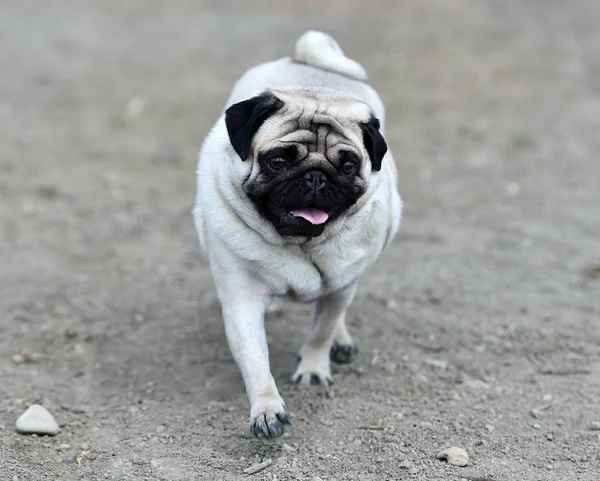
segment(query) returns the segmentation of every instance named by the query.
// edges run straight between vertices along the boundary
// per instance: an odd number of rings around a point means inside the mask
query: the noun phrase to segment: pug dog
[[[346,312],[356,292],[357,282],[395,236],[400,226],[402,203],[397,188],[397,169],[384,137],[384,107],[376,91],[366,83],[367,74],[361,65],[346,57],[334,39],[322,32],[308,31],[296,42],[295,55],[259,65],[247,71],[235,85],[224,111],[208,135],[199,154],[194,219],[202,250],[206,254],[217,289],[229,347],[242,375],[250,405],[250,432],[259,439],[278,438],[292,423],[270,370],[264,318],[270,300],[280,297],[314,304],[314,321],[307,340],[299,351],[299,364],[290,381],[297,384],[328,386],[331,382],[330,362],[350,363],[359,352],[345,324]]]

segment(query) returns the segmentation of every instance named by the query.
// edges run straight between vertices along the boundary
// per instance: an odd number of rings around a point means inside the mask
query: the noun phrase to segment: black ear
[[[372,165],[372,170],[379,171],[381,168],[382,160],[388,149],[387,144],[380,132],[380,121],[374,116],[366,123],[362,124],[363,134],[363,141],[366,149],[370,157]]]
[[[249,154],[251,142],[254,135],[267,118],[278,110],[283,106],[283,102],[270,92],[266,92],[260,95],[235,104],[229,107],[225,113],[225,120],[227,129],[231,144],[242,160],[245,160]]]

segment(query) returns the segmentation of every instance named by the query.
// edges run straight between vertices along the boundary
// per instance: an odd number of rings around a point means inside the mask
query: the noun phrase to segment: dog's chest
[[[359,278],[376,258],[376,254],[366,245],[356,245],[351,248],[343,250],[327,247],[306,251],[298,249],[288,254],[284,262],[271,272],[269,283],[276,295],[282,295],[301,302],[308,302],[347,286]]]

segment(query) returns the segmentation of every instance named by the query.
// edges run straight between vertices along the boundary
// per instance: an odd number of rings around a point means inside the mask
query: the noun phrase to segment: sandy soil
[[[600,420],[600,271],[593,268],[600,263],[600,2],[593,0],[355,2],[238,2],[77,0],[1,2],[0,6],[0,480],[373,480],[406,479],[437,481],[483,478],[498,481],[597,481],[600,475],[600,436],[588,423]],[[335,35],[347,53],[364,64],[388,106],[388,137],[398,163],[406,212],[400,236],[364,280],[350,314],[350,326],[363,351],[354,365],[336,370],[330,393],[285,386],[310,322],[308,306],[288,305],[268,317],[273,369],[295,422],[294,432],[274,443],[260,443],[246,436],[248,408],[239,373],[228,352],[211,277],[200,259],[191,214],[196,156],[204,135],[218,115],[234,81],[250,65],[290,53],[296,38],[308,28],[323,29]],[[54,439],[16,434],[15,419],[33,401],[47,406],[64,428]],[[434,458],[441,449],[454,445],[468,450],[472,463],[466,468],[453,467]],[[250,477],[242,470],[267,458],[274,464]]]

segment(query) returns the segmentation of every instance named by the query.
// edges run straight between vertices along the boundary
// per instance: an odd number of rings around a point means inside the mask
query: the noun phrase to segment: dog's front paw
[[[359,353],[359,348],[355,345],[345,345],[334,342],[331,348],[330,353],[330,359],[335,362],[339,364],[347,364],[353,362]]]
[[[328,387],[332,384],[329,362],[327,351],[323,352],[304,347],[300,355],[300,362],[296,371],[289,382],[305,386],[310,385]]]
[[[289,428],[293,426],[292,420],[285,410],[285,406],[281,405],[276,407],[265,407],[259,410],[258,414],[252,417],[250,425],[250,431],[253,436],[259,439],[273,439],[279,437]]]

